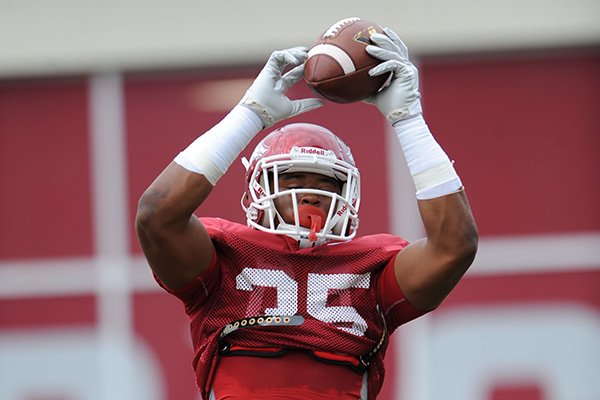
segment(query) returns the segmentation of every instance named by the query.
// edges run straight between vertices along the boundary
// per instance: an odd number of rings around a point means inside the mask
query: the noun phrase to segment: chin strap
[[[298,242],[298,248],[308,248],[323,245],[329,242],[331,240],[326,238],[316,236],[316,231],[314,240],[310,239],[311,232],[309,228],[302,227],[298,228],[293,225],[286,224],[284,223],[280,223],[277,229],[280,230],[285,231],[287,236],[291,237]],[[295,233],[290,232],[294,231]]]

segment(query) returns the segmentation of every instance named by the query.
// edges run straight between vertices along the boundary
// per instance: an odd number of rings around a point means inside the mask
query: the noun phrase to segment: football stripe
[[[356,17],[352,17],[350,18],[346,18],[341,20],[337,22],[328,29],[323,35],[323,37],[330,37],[335,36],[342,27],[347,24],[360,20],[361,19]]]
[[[324,55],[328,56],[332,58],[339,64],[343,71],[345,75],[356,71],[356,68],[352,60],[348,54],[343,50],[336,46],[328,44],[318,44],[309,50],[308,54],[308,58],[317,55]]]

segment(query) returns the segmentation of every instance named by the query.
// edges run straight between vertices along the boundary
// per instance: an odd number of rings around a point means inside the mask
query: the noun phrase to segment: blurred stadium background
[[[310,44],[320,32],[343,17],[359,16],[392,28],[404,38],[420,68],[423,99],[428,123],[453,160],[466,186],[481,233],[480,252],[470,272],[438,311],[397,330],[387,357],[387,378],[381,400],[600,400],[600,7],[598,0],[398,1],[159,1],[0,0],[0,400],[196,400],[191,363],[192,356],[187,323],[180,303],[157,288],[142,257],[132,227],[138,196],[180,149],[219,120],[240,97],[273,49]],[[414,240],[422,235],[411,184],[384,120],[368,105],[329,105],[300,119],[327,125],[351,145],[364,177],[361,234],[389,231]],[[202,211],[204,215],[218,215],[244,222],[239,206],[244,168],[234,163]],[[291,90],[291,97],[312,95],[304,85]]]

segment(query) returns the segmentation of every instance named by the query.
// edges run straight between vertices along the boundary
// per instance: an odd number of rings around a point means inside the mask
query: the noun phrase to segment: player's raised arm
[[[412,304],[420,309],[427,310],[437,307],[456,285],[473,261],[477,248],[478,235],[475,222],[461,182],[449,158],[433,137],[422,116],[417,69],[409,60],[406,46],[394,32],[386,28],[383,34],[372,34],[371,39],[376,45],[367,47],[367,52],[383,62],[369,71],[371,75],[378,76],[392,72],[394,77],[390,85],[380,93],[366,100],[377,107],[393,126],[403,151],[415,184],[419,208],[426,232],[426,238],[411,244],[397,255],[395,262],[395,273],[400,288]]]
[[[216,183],[239,154],[259,131],[283,119],[309,111],[322,105],[322,101],[317,99],[289,100],[284,93],[303,77],[303,63],[307,56],[307,48],[297,47],[274,52],[241,101],[224,119],[197,139],[178,155],[155,180],[140,198],[136,218],[136,227],[139,240],[145,255],[153,271],[168,287],[175,289],[188,283],[206,269],[213,260],[214,250],[210,237],[200,222],[193,214],[207,197]],[[284,68],[291,64],[297,67],[282,75]]]

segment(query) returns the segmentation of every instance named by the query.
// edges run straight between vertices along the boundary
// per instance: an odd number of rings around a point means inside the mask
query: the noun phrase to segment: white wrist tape
[[[421,114],[413,117],[396,122],[394,128],[408,164],[408,167],[416,188],[416,197],[421,200],[439,197],[455,192],[461,188],[462,184],[449,158],[434,138]]]
[[[253,138],[263,127],[263,122],[256,113],[244,106],[236,105],[228,115],[215,126],[199,137],[175,157],[174,161],[181,166],[189,171],[204,175],[210,183],[214,186],[241,152]]]

